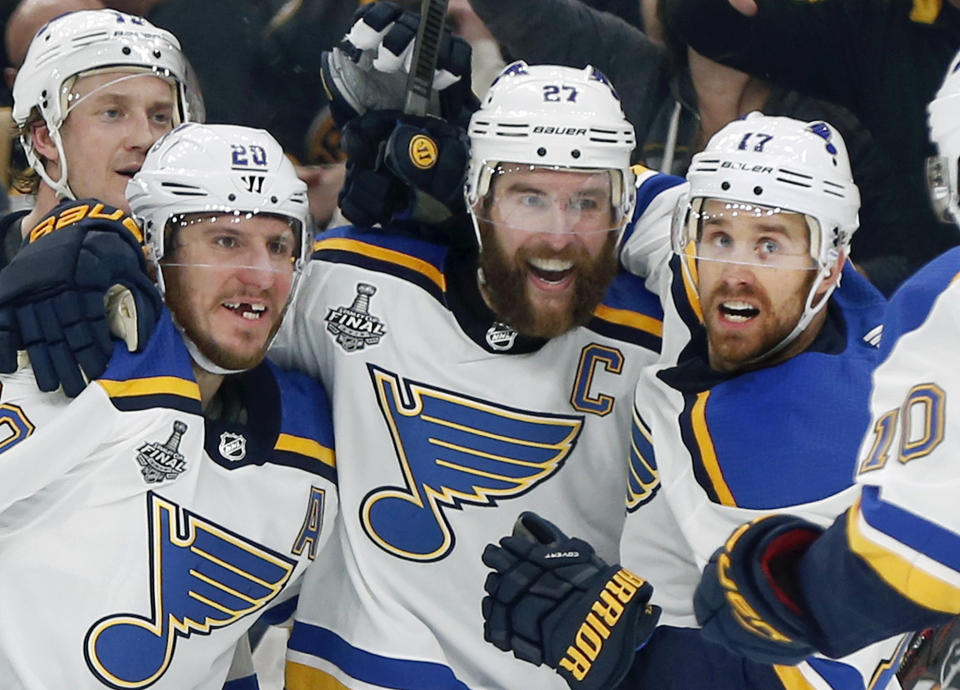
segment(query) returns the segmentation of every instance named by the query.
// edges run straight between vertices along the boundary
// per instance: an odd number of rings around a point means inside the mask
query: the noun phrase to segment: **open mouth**
[[[259,320],[266,311],[266,305],[259,303],[254,304],[245,302],[225,302],[221,305],[248,320]]]
[[[552,285],[558,285],[568,278],[573,272],[574,264],[571,260],[539,258],[534,258],[529,260],[528,264],[532,272],[537,278],[545,283]]]
[[[760,310],[752,305],[742,301],[731,301],[720,302],[719,311],[724,318],[732,322],[736,322],[740,323],[745,322],[757,316]]]
[[[134,168],[125,169],[114,171],[120,175],[132,179],[133,176],[139,171],[139,167]]]

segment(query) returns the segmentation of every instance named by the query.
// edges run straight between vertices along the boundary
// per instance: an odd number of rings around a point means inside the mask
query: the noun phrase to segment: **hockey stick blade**
[[[404,113],[412,115],[422,116],[428,113],[434,73],[438,59],[439,45],[444,25],[445,17],[449,0],[421,0],[420,19],[412,57],[411,69],[408,75]]]

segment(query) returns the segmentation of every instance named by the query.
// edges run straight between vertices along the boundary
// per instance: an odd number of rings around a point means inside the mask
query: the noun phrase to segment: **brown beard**
[[[478,260],[485,281],[484,291],[491,308],[500,320],[510,325],[521,334],[534,337],[553,338],[588,322],[619,270],[616,254],[617,233],[610,232],[599,255],[592,259],[583,247],[567,247],[558,252],[542,248],[520,248],[514,257],[507,256],[498,240],[491,224],[484,222],[479,225],[483,246]],[[571,297],[563,310],[538,310],[527,295],[528,260],[538,257],[556,258],[574,261],[576,274]]]
[[[188,291],[182,284],[179,278],[180,271],[168,266],[164,269],[165,282],[164,301],[171,312],[175,321],[191,341],[197,346],[198,350],[214,364],[228,370],[249,370],[260,364],[265,357],[268,347],[281,324],[282,318],[276,319],[262,347],[250,355],[246,356],[234,353],[221,346],[210,337],[201,331],[188,305],[187,295]]]
[[[782,306],[779,314],[774,315],[768,295],[764,292],[751,287],[737,289],[721,286],[710,297],[709,304],[704,304],[704,314],[713,314],[710,319],[705,320],[712,367],[720,371],[737,371],[754,369],[765,365],[765,355],[778,345],[794,329],[802,314],[805,301],[816,276],[814,273],[804,283],[793,300]],[[756,343],[751,347],[737,346],[736,340],[730,337],[724,338],[717,334],[712,334],[711,324],[716,317],[716,311],[720,302],[739,297],[752,297],[758,303],[761,313],[774,316],[765,325]]]

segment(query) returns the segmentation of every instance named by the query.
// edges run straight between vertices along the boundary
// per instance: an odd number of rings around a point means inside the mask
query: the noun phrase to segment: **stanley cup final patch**
[[[164,443],[154,442],[144,442],[138,447],[136,458],[141,470],[144,480],[149,484],[175,479],[186,469],[186,460],[179,450],[182,435],[186,432],[187,426],[183,421],[174,421],[172,431],[168,439]]]
[[[334,336],[337,343],[345,351],[349,353],[362,350],[366,347],[377,345],[387,332],[383,321],[369,312],[370,302],[377,289],[374,285],[359,282],[356,286],[356,296],[350,306],[330,307],[325,318],[328,332]]]

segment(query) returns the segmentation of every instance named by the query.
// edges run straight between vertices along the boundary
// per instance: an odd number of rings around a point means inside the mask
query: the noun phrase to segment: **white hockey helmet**
[[[630,157],[635,145],[634,128],[624,116],[617,93],[603,74],[591,66],[580,69],[551,65],[530,65],[518,60],[504,68],[488,90],[479,110],[471,118],[468,129],[471,148],[471,159],[465,189],[466,200],[476,226],[475,206],[490,190],[491,182],[499,167],[506,165],[586,172],[611,171],[611,198],[620,232],[630,218],[635,199],[634,177],[630,167]]]
[[[838,280],[817,300],[816,291],[835,267],[840,256],[848,254],[851,239],[859,224],[860,193],[853,180],[845,143],[837,130],[824,121],[805,122],[786,117],[769,116],[754,112],[730,123],[713,136],[704,150],[693,156],[687,175],[690,186],[687,199],[679,203],[673,220],[672,237],[674,251],[684,259],[682,263],[687,278],[696,286],[694,260],[707,258],[699,246],[705,201],[712,199],[723,201],[724,212],[762,216],[786,212],[803,215],[810,233],[809,256],[793,266],[818,271],[804,304],[804,311],[791,333],[763,357],[779,352],[806,329],[815,314],[824,307]]]
[[[204,107],[197,80],[174,35],[151,24],[143,18],[113,10],[105,9],[70,12],[55,18],[41,28],[32,41],[14,84],[12,117],[21,131],[20,139],[29,162],[42,179],[61,196],[75,198],[67,183],[67,166],[60,135],[60,128],[75,103],[69,103],[70,91],[76,77],[99,71],[128,72],[132,75],[150,74],[172,82],[175,88],[174,124],[204,120]],[[53,181],[44,168],[26,125],[35,108],[46,124],[61,159],[59,180]]]
[[[952,61],[940,88],[932,101],[928,104],[928,121],[931,141],[936,146],[938,155],[930,157],[927,162],[927,184],[935,212],[942,221],[960,224],[960,208],[958,190],[960,182],[960,52]]]

